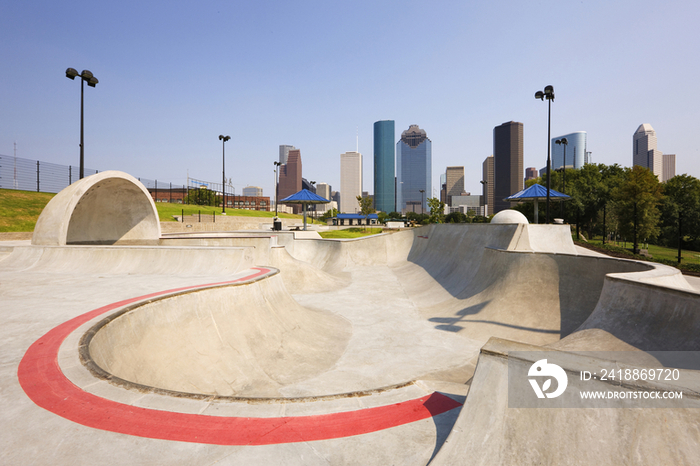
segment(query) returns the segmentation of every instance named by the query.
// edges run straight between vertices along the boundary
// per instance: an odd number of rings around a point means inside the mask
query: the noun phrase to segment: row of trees
[[[676,176],[663,183],[647,168],[636,166],[630,168],[617,165],[587,164],[582,169],[551,172],[551,188],[571,196],[570,201],[550,203],[550,217],[562,217],[566,223],[575,224],[591,237],[597,235],[609,238],[619,238],[634,242],[634,248],[638,250],[638,242],[643,241],[664,246],[700,250],[700,180],[686,174]],[[533,221],[534,202],[526,202],[513,207]],[[546,176],[527,182],[528,187],[535,182],[546,185]],[[540,218],[544,218],[545,202],[539,202]]]

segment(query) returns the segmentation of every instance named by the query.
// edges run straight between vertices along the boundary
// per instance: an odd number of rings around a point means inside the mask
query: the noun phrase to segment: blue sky
[[[413,123],[426,130],[433,145],[433,190],[437,194],[439,174],[448,166],[465,165],[465,190],[480,194],[481,164],[492,151],[492,128],[510,120],[524,123],[525,167],[546,165],[547,135],[547,104],[533,98],[536,91],[551,83],[557,95],[552,107],[552,136],[586,130],[593,162],[629,166],[632,162],[632,135],[641,123],[650,123],[657,132],[659,151],[677,154],[677,172],[700,177],[700,149],[697,126],[700,100],[700,60],[699,3],[686,1],[503,1],[477,2],[357,1],[243,2],[202,0],[197,2],[75,1],[43,1],[3,2],[0,11],[0,154],[11,155],[16,141],[18,157],[78,166],[80,84],[65,79],[65,68],[90,69],[100,81],[96,88],[85,88],[85,167],[122,170],[139,177],[184,184],[187,176],[212,181],[221,180],[221,133],[232,137],[226,145],[226,173],[238,191],[246,185],[261,185],[268,196],[274,189],[273,163],[281,143],[301,148],[304,177],[339,188],[339,154],[358,147],[364,158],[364,189],[373,192],[373,122],[383,119],[396,120],[396,138]]]

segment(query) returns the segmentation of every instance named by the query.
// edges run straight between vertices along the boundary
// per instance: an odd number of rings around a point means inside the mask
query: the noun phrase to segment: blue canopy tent
[[[525,201],[534,200],[534,221],[536,225],[538,222],[538,199],[547,199],[547,188],[538,184],[533,184],[533,185],[523,190],[504,199],[506,201]],[[550,199],[567,200],[572,199],[568,195],[561,193],[550,188]]]
[[[306,189],[302,189],[302,190],[283,199],[279,201],[284,204],[295,203],[301,203],[303,207],[304,225],[304,231],[308,230],[307,229],[306,214],[306,208],[307,204],[322,204],[332,202]]]

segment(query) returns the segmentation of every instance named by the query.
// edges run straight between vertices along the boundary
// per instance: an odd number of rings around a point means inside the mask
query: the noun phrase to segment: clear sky
[[[425,129],[433,145],[433,194],[438,195],[438,181],[446,166],[465,165],[465,190],[480,194],[481,164],[492,151],[493,127],[512,120],[524,123],[525,167],[547,165],[547,103],[534,99],[534,93],[551,83],[557,95],[552,107],[552,136],[586,130],[593,163],[632,165],[632,135],[641,123],[650,123],[657,132],[659,151],[677,154],[677,172],[700,177],[700,27],[700,3],[689,1],[607,0],[597,1],[379,1],[169,1],[2,1],[0,11],[0,154],[13,155],[15,141],[18,157],[78,166],[80,84],[65,77],[65,68],[90,69],[100,81],[96,88],[85,88],[85,163],[87,168],[123,170],[135,176],[184,184],[187,176],[215,182],[221,180],[221,134],[232,136],[226,144],[226,172],[239,192],[245,185],[262,185],[266,196],[274,191],[273,163],[281,143],[301,148],[304,177],[339,188],[340,154],[357,148],[364,156],[364,190],[373,192],[373,122],[384,119],[396,120],[396,138],[413,123]]]

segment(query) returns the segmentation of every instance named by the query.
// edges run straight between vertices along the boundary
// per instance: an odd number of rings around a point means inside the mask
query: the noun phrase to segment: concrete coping
[[[537,353],[557,353],[557,363],[562,369],[578,378],[582,371],[596,372],[602,365],[601,360],[609,364],[614,363],[615,367],[624,370],[645,369],[649,367],[648,363],[636,365],[595,356],[596,352],[589,351],[579,352],[569,352],[547,347],[527,344],[495,337],[491,337],[481,349],[479,358],[489,356],[509,360],[516,360],[528,364],[538,361]],[[642,380],[634,380],[624,381],[609,379],[611,380],[599,380],[600,382],[629,389],[646,390],[676,390],[680,387],[684,388],[684,398],[686,394],[693,399],[700,399],[700,393],[696,391],[697,387],[689,387],[680,383],[680,380],[674,383],[662,383],[658,381]],[[523,353],[516,356],[514,352]],[[643,350],[639,354],[647,354]],[[698,372],[691,369],[690,373]],[[683,372],[687,369],[678,369]]]

